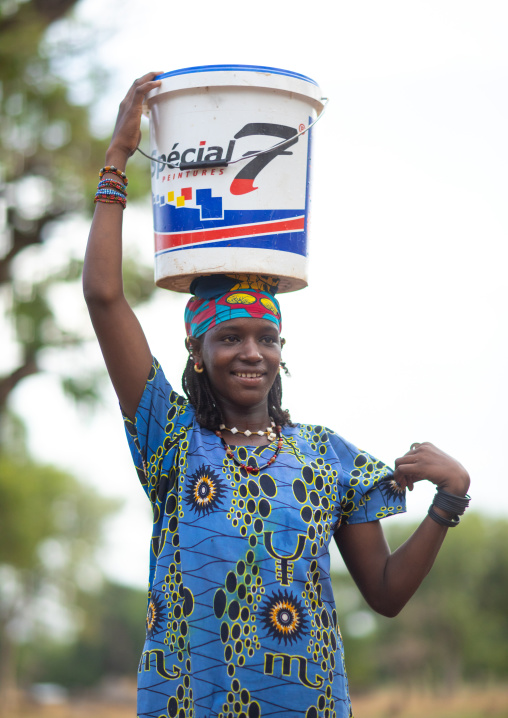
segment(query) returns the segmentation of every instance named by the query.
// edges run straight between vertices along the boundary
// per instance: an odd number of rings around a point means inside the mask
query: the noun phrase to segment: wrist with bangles
[[[450,493],[442,489],[438,488],[433,501],[428,511],[428,516],[439,524],[448,527],[456,527],[460,522],[460,518],[464,513],[470,502],[470,496],[466,494],[465,496],[459,496]],[[452,514],[452,518],[448,519],[434,510],[436,507],[448,513]]]
[[[126,188],[128,184],[127,174],[113,165],[107,165],[99,171],[99,182],[97,191],[94,200],[95,203],[100,202],[110,204],[120,204],[125,210],[127,194]],[[115,175],[119,180],[110,177],[104,178],[104,175]]]

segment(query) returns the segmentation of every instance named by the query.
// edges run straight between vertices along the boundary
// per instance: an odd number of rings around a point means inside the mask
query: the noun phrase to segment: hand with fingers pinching
[[[469,474],[461,464],[450,456],[429,442],[422,443],[413,443],[409,451],[395,461],[395,469],[393,477],[402,488],[406,487],[412,492],[415,482],[427,480],[435,484],[437,488],[458,496],[466,496],[470,483]]]
[[[162,72],[150,72],[135,81],[120,105],[118,114],[110,145],[106,157],[107,162],[125,166],[128,158],[134,153],[138,146],[141,138],[140,124],[141,120],[143,99],[147,93],[161,85],[161,81],[153,79]]]

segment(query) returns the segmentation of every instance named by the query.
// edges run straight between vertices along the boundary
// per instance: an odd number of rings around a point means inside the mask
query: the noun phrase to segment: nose
[[[259,346],[255,338],[251,337],[252,338],[247,338],[242,342],[240,356],[242,359],[251,363],[256,363],[262,361],[262,356],[259,349]]]

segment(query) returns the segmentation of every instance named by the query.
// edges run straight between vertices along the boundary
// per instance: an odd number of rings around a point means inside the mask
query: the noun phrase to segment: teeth
[[[242,378],[258,378],[262,376],[262,374],[258,373],[246,373],[236,372],[236,375]]]

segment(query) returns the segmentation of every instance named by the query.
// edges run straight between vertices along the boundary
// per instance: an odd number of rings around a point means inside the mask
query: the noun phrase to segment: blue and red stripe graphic
[[[198,246],[220,243],[228,243],[232,240],[259,238],[274,235],[301,233],[305,233],[305,215],[295,217],[279,219],[274,221],[251,223],[233,226],[229,225],[220,227],[196,229],[176,232],[155,232],[155,252],[159,253]],[[257,246],[249,242],[247,246]],[[237,242],[233,244],[240,246]],[[266,246],[264,242],[261,246]]]

